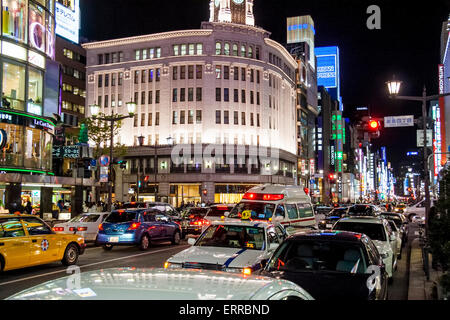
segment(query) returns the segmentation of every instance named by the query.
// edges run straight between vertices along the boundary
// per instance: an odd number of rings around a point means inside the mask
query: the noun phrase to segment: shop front
[[[250,189],[257,185],[239,184],[216,184],[215,187],[215,196],[214,194],[215,203],[230,204],[239,203],[246,192]]]

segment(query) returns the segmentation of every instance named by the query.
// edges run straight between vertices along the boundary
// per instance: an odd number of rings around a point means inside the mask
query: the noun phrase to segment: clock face
[[[220,0],[215,0],[215,6],[218,7],[220,3]]]
[[[242,4],[244,0],[233,0],[234,3],[238,5]]]

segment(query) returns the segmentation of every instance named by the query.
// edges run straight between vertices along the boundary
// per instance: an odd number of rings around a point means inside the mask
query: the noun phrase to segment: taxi
[[[188,243],[193,246],[173,256],[166,261],[164,265],[164,269],[201,269],[221,271],[250,275],[256,271],[262,269],[275,250],[284,240],[287,236],[286,232],[282,225],[259,220],[251,220],[249,211],[248,214],[244,213],[241,221],[213,221],[203,233],[197,239],[189,238]]]
[[[32,215],[0,214],[0,271],[4,271],[45,264],[60,261],[66,266],[75,264],[78,260],[79,255],[83,254],[86,246],[83,237],[78,235],[60,234],[56,234],[44,221],[37,217]]]

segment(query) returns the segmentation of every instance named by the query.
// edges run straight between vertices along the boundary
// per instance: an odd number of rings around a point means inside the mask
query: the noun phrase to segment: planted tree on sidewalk
[[[450,265],[450,214],[449,210],[450,206],[450,171],[447,167],[444,172],[442,180],[440,182],[440,188],[439,199],[436,206],[435,215],[431,210],[429,220],[429,240],[434,262],[438,263],[442,268],[444,275],[441,280],[442,287],[448,292],[450,292],[450,277],[449,273]]]

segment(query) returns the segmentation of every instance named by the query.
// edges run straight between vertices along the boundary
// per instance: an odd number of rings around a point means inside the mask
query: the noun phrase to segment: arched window
[[[250,46],[248,48],[248,58],[253,58],[253,48],[254,47]]]
[[[221,55],[222,53],[222,44],[220,42],[216,42],[216,55]]]
[[[229,43],[225,43],[224,48],[224,54],[226,55],[230,55],[230,45]]]
[[[233,44],[233,56],[238,56],[238,46],[237,44]]]
[[[246,57],[246,47],[243,43],[243,45],[241,45],[241,55],[242,57]]]

